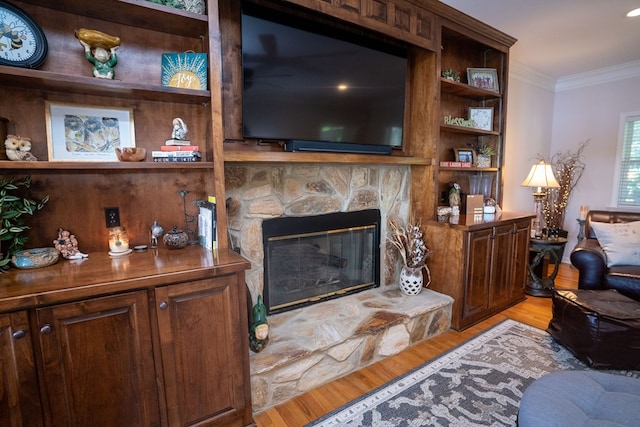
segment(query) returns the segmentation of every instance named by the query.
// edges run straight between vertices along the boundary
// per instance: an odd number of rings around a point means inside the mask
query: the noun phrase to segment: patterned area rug
[[[566,349],[557,343],[544,331],[513,320],[506,320],[447,353],[427,363],[321,418],[307,425],[317,427],[340,426],[373,426],[377,427],[408,426],[514,426],[521,397],[526,387],[542,375],[561,370],[589,369]],[[636,377],[640,376],[638,371],[616,371],[621,374]]]

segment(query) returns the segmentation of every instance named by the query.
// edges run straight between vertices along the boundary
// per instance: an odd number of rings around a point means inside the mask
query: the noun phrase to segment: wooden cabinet
[[[36,314],[41,352],[41,364],[43,376],[43,395],[48,401],[45,412],[47,425],[60,426],[118,425],[149,426],[160,425],[160,415],[152,346],[147,294],[143,291],[134,292],[37,309]]]
[[[452,317],[452,326],[457,329],[464,329],[523,299],[527,275],[528,250],[531,214],[503,214],[497,218],[477,219],[473,215],[459,216],[457,224],[434,222],[429,222],[425,228],[427,239],[435,255],[429,264],[432,278],[431,289],[450,295],[454,298]]]
[[[245,425],[245,402],[250,399],[248,380],[241,367],[248,366],[248,354],[246,344],[246,330],[242,326],[240,304],[242,299],[238,293],[244,290],[235,274],[208,280],[195,281],[185,284],[160,287],[155,290],[155,299],[159,329],[169,425],[193,425],[197,423],[210,423],[207,425],[236,426]]]
[[[30,328],[27,311],[23,310],[11,313],[0,314],[0,403],[0,425],[8,427],[37,426],[43,426],[42,415]]]
[[[137,253],[115,260],[102,253],[92,253],[83,263],[60,262],[44,269],[29,271],[12,271],[0,276],[0,312],[16,307],[21,310],[0,315],[0,343],[2,354],[3,381],[0,385],[5,392],[0,395],[0,425],[99,426],[172,426],[176,425],[243,426],[252,424],[247,332],[246,293],[243,276],[249,264],[235,253],[221,249],[217,257],[199,247],[191,247],[178,251],[162,250]],[[72,274],[77,283],[70,283],[68,277]]]

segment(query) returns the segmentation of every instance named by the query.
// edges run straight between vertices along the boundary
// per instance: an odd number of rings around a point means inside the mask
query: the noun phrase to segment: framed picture
[[[473,164],[475,163],[475,150],[471,148],[456,148],[454,149],[455,155],[455,160],[458,162],[469,162]]]
[[[117,148],[135,147],[135,135],[132,109],[108,108],[46,102],[45,105],[48,151],[50,161],[118,161],[115,150]]]
[[[489,131],[493,131],[493,117],[494,107],[469,107],[469,120],[473,120],[475,123],[475,128]]]
[[[467,68],[467,74],[468,84],[474,87],[492,91],[499,92],[499,86],[498,81],[497,70],[488,68]]]

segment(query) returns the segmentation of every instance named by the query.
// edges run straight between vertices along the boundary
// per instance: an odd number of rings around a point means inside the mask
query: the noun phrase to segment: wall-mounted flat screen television
[[[309,21],[301,21],[286,15],[276,15],[261,9],[257,11],[244,8],[242,18],[243,116],[243,133],[245,138],[301,142],[312,151],[332,151],[333,146],[353,147],[347,144],[380,147],[400,147],[402,143],[407,67],[407,49],[402,45],[382,43],[374,38],[342,32],[333,27],[319,26]]]

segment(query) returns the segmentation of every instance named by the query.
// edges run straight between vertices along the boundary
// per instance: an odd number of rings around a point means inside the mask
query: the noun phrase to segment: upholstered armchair
[[[578,269],[579,273],[578,288],[583,289],[615,289],[622,294],[634,299],[640,301],[640,213],[609,211],[589,211],[585,223],[585,237],[572,251],[570,258],[572,265]]]

